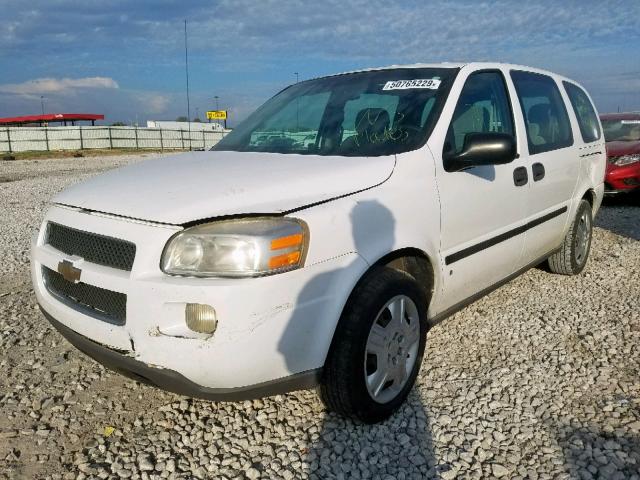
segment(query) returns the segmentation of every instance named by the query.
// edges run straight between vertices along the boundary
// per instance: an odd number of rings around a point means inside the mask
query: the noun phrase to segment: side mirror
[[[463,148],[460,153],[445,153],[443,156],[445,170],[449,172],[460,171],[475,166],[504,164],[509,163],[517,157],[517,147],[515,137],[509,134],[493,132],[487,133],[470,133],[465,136]]]

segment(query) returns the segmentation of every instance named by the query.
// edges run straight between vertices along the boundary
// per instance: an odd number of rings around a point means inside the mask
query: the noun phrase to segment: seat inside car
[[[488,132],[490,115],[488,109],[476,103],[474,103],[469,105],[467,109],[462,112],[452,123],[453,130],[455,138],[455,146],[458,151],[463,147],[465,136],[471,132]]]
[[[378,145],[384,141],[384,132],[390,128],[390,119],[389,114],[386,109],[380,108],[366,108],[359,111],[356,116],[355,123],[356,134],[346,138],[341,144],[340,149],[343,152],[349,152],[361,148],[365,148],[369,145]]]
[[[631,141],[637,141],[640,137],[640,125],[631,125],[631,128],[629,128],[626,134],[622,139],[622,140]]]
[[[533,145],[539,145],[552,144],[558,141],[559,137],[559,124],[557,116],[550,105],[547,103],[540,103],[530,107],[527,116],[529,127],[529,136],[530,140]]]

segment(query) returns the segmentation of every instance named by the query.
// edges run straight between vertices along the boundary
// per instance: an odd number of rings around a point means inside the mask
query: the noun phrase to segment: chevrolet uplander
[[[602,201],[606,158],[601,125],[590,97],[577,82],[529,67],[491,63],[423,64],[363,70],[300,82],[279,92],[210,150],[148,160],[97,176],[55,196],[32,246],[32,278],[38,301],[47,319],[76,347],[108,367],[136,379],[180,394],[216,400],[239,400],[318,386],[319,395],[328,408],[368,423],[383,420],[399,407],[416,381],[430,326],[532,267],[546,261],[550,271],[570,276],[582,272],[590,250],[593,217]]]

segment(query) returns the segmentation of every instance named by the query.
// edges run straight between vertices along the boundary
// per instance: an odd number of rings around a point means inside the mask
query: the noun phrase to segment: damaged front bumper
[[[180,393],[210,398],[234,392],[260,390],[266,385],[276,384],[309,386],[315,383],[310,380],[323,365],[337,321],[354,282],[367,268],[366,262],[355,253],[346,254],[279,275],[242,279],[171,277],[159,269],[159,260],[166,241],[181,227],[154,224],[53,206],[48,212],[40,234],[32,241],[31,272],[36,299],[44,311],[67,330],[58,330],[72,333],[72,343],[82,339],[82,350],[106,365],[118,358],[118,370],[176,392],[175,384],[181,384]],[[107,267],[61,252],[48,243],[45,233],[47,221],[88,232],[126,240],[138,246],[130,272]],[[101,317],[101,312],[89,311],[80,303],[66,302],[51,292],[43,274],[43,268],[60,273],[60,268],[69,265],[80,271],[77,285],[83,288],[82,294],[88,295],[90,289],[126,297],[126,305],[119,309],[123,321],[110,322]],[[185,335],[185,307],[188,303],[209,305],[215,309],[218,325],[214,335]],[[64,291],[73,297],[78,291]]]
[[[76,348],[106,367],[131,379],[182,395],[198,398],[221,401],[236,401],[245,400],[280,394],[292,391],[312,388],[319,383],[321,369],[317,369],[299,373],[283,378],[249,386],[234,388],[210,388],[199,385],[191,381],[176,371],[152,366],[137,360],[127,352],[117,351],[95,342],[75,332],[56,320],[41,307],[42,312],[49,322]]]

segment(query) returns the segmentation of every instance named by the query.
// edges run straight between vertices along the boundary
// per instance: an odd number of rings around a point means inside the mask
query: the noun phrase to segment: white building
[[[147,121],[147,128],[158,128],[170,130],[212,131],[221,132],[225,131],[221,123],[186,122],[168,121]]]

